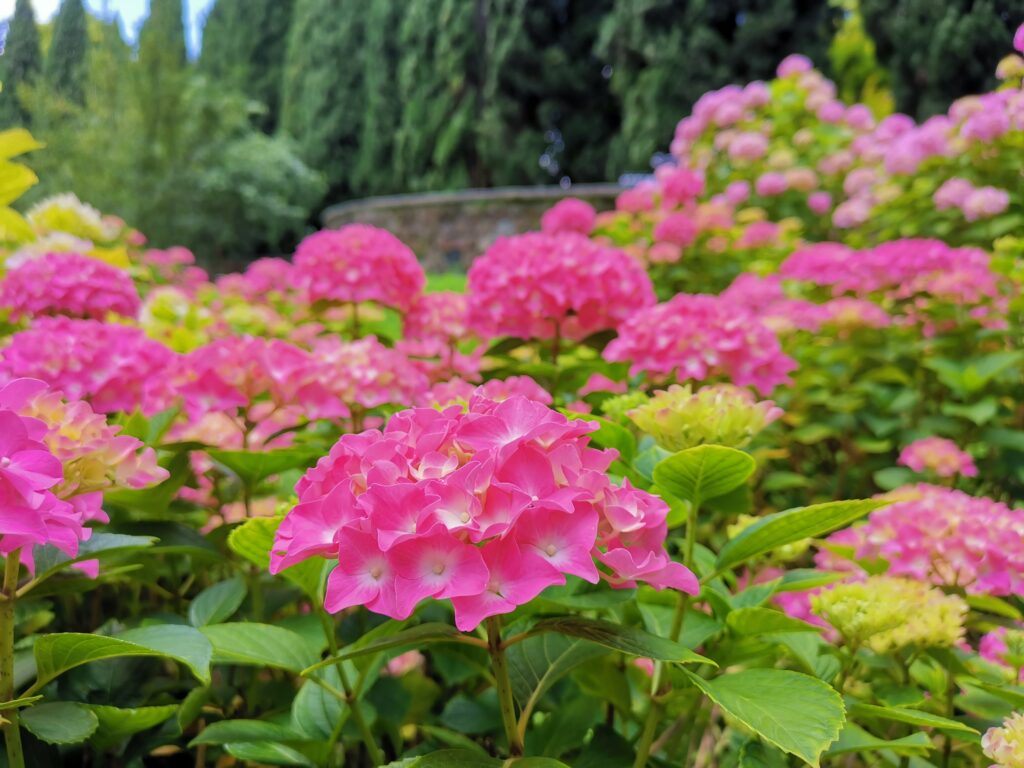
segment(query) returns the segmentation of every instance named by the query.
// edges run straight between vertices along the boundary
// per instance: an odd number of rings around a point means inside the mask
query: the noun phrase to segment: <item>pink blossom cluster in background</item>
[[[609,362],[631,362],[630,374],[646,373],[658,377],[674,377],[680,381],[700,381],[715,377],[723,377],[740,386],[752,386],[766,394],[789,380],[789,375],[796,367],[796,363],[784,353],[775,334],[749,310],[720,297],[698,294],[680,294],[669,301],[635,313],[619,327],[619,336],[606,347],[604,355]]]
[[[1000,627],[990,632],[984,634],[979,641],[978,650],[980,657],[992,663],[1005,667],[1018,666],[1010,664],[1007,658],[1009,651],[1006,641],[1008,630],[1004,627]],[[1020,668],[1019,679],[1024,680],[1024,667]],[[1017,629],[1018,633],[1022,630]]]
[[[865,523],[832,534],[827,540],[830,545],[852,548],[854,558],[861,560],[884,560],[889,563],[887,575],[911,578],[941,586],[964,588],[968,594],[1005,596],[1020,594],[1024,588],[1024,512],[984,497],[973,497],[960,491],[927,484],[901,487],[879,498],[893,502],[871,513]],[[856,569],[851,562],[823,550],[815,557],[819,568],[841,571]]]
[[[917,440],[903,448],[898,458],[898,463],[908,467],[916,472],[931,472],[939,477],[946,478],[962,475],[968,477],[976,476],[978,471],[971,456],[962,450],[951,440],[933,436]]]
[[[324,230],[308,236],[299,244],[294,255],[291,275],[294,286],[304,292],[309,302],[329,301],[347,303],[373,302],[405,312],[422,293],[425,281],[424,273],[412,250],[390,232],[364,224],[353,224],[338,230]]]
[[[257,301],[262,300],[270,293],[287,291],[290,287],[292,265],[287,259],[274,257],[263,257],[250,262],[243,273],[230,273],[217,278],[216,287],[223,293]]]
[[[329,335],[318,339],[313,343],[312,356],[316,361],[318,373],[322,385],[348,407],[373,408],[387,403],[405,404],[418,402],[431,384],[420,368],[401,351],[387,347],[372,335],[349,343]]]
[[[423,406],[444,407],[468,403],[476,395],[496,402],[500,402],[516,396],[525,397],[532,401],[550,406],[553,402],[551,394],[532,378],[524,375],[499,379],[491,379],[478,387],[458,377],[434,385],[423,399]]]
[[[105,319],[109,314],[135,318],[140,306],[140,299],[134,283],[127,272],[93,258],[73,253],[54,253],[30,260],[11,270],[0,281],[0,309],[7,308],[11,320],[50,315],[64,315],[77,318]]]
[[[614,486],[604,473],[616,453],[589,448],[587,434],[596,428],[591,423],[571,420],[541,404],[516,396],[499,403],[477,396],[464,408],[406,410],[394,415],[384,429],[344,435],[296,487],[300,502],[280,523],[272,553],[273,573],[315,555],[339,560],[328,577],[325,607],[333,613],[357,605],[399,619],[409,616],[423,598],[451,599],[458,628],[470,632],[485,618],[511,611],[572,574],[595,584],[602,577],[614,586],[631,586],[642,580],[657,588],[671,587],[694,594],[700,589],[692,573],[665,553],[667,504],[627,484]]]
[[[472,264],[468,274],[469,316],[471,328],[484,339],[502,336],[548,339],[558,336],[565,339],[580,340],[596,332],[616,328],[632,313],[655,302],[653,287],[643,267],[620,250],[602,245],[575,234],[553,235],[530,233],[500,239]]]
[[[181,396],[190,418],[197,420],[207,413],[246,411],[259,400],[268,400],[276,408],[299,405],[308,418],[313,419],[347,415],[347,409],[325,382],[321,361],[310,353],[286,342],[258,337],[230,336],[209,343],[181,357],[174,379],[175,389]]]
[[[176,363],[177,355],[161,343],[149,339],[140,328],[123,325],[60,317],[45,317],[35,320],[29,328],[14,334],[8,345],[0,350],[0,382],[25,377],[40,379],[75,400],[85,400],[99,413],[131,412],[138,408],[145,414],[150,415],[170,407],[174,403],[175,393],[170,374]]]
[[[919,238],[909,238],[885,242],[875,247],[857,250],[838,243],[815,243],[795,251],[781,265],[779,273],[782,277],[831,288],[834,296],[850,293],[859,297],[878,295],[894,301],[931,297],[946,302],[964,305],[1002,304],[998,275],[990,268],[990,255],[977,248],[953,248],[939,240]]]
[[[547,234],[574,233],[588,236],[593,229],[597,219],[597,214],[594,208],[588,202],[575,198],[570,197],[561,200],[545,212],[541,218],[541,231]]]

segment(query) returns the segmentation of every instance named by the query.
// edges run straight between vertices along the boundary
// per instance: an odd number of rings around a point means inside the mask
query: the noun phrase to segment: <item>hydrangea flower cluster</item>
[[[430,386],[426,375],[401,351],[387,347],[371,335],[355,341],[346,342],[334,337],[322,337],[313,343],[312,357],[317,361],[317,374],[323,386],[349,408],[372,408],[389,403],[401,404],[418,402]]]
[[[964,624],[969,609],[967,604],[960,596],[944,594],[941,590],[915,580],[882,576],[873,576],[861,581],[851,581],[826,588],[810,599],[813,611],[824,619],[852,646],[867,646],[878,653],[887,653],[906,647],[951,647],[961,643],[965,633]]]
[[[765,427],[779,418],[784,412],[771,401],[757,401],[750,391],[730,384],[720,384],[703,387],[694,392],[688,383],[683,386],[673,385],[664,391],[658,391],[646,402],[628,411],[627,415],[640,429],[653,437],[659,446],[673,452],[708,443],[725,445],[738,448],[744,447]]]
[[[277,408],[300,405],[308,418],[316,419],[348,415],[345,406],[327,385],[322,370],[324,364],[308,352],[285,342],[257,337],[230,336],[212,342],[182,357],[175,378],[176,390],[181,393],[190,418],[197,420],[207,413],[222,411],[234,414],[241,409],[245,423],[252,420],[248,410],[256,403],[267,400]]]
[[[425,276],[412,250],[389,232],[369,225],[353,224],[338,230],[324,230],[306,237],[298,246],[293,258],[292,277],[295,287],[304,291],[310,302],[326,301],[348,303],[373,302],[405,312],[423,291]]]
[[[834,533],[827,540],[830,545],[850,550],[857,560],[887,560],[889,575],[911,578],[941,586],[963,588],[969,594],[1005,596],[1019,594],[1024,590],[1024,510],[1016,510],[987,498],[970,496],[960,491],[927,484],[901,487],[881,497],[893,503],[871,513],[864,524]],[[818,567],[840,571],[855,568],[850,561],[824,551],[815,556]]]
[[[699,590],[695,575],[665,554],[667,506],[661,500],[626,484],[614,486],[604,473],[616,453],[589,448],[587,434],[597,428],[591,423],[571,420],[545,406],[517,396],[500,403],[474,396],[466,407],[409,409],[394,415],[383,430],[344,435],[296,487],[299,503],[281,522],[272,551],[271,570],[275,572],[308,558],[319,555],[339,561],[328,577],[325,607],[333,613],[355,605],[398,619],[407,618],[423,598],[451,599],[458,628],[470,632],[485,618],[512,611],[571,574],[595,584],[602,577],[614,586],[632,586],[642,580],[657,588],[671,587],[694,594]]]
[[[983,635],[979,642],[978,651],[980,656],[984,659],[995,664],[1012,669],[1016,672],[1018,679],[1024,680],[1024,632],[1020,629],[1008,629],[1004,627],[1000,627]]]
[[[796,363],[783,352],[776,336],[752,313],[729,301],[713,296],[698,294],[680,294],[669,301],[635,313],[619,327],[619,336],[605,348],[604,357],[611,362],[629,361],[631,376],[642,372],[655,376],[700,381],[713,376],[721,376],[740,386],[752,386],[765,394],[789,380],[787,375],[796,368]]]
[[[995,761],[993,768],[1024,768],[1024,713],[1016,712],[1005,719],[1001,727],[994,727],[989,729],[982,738],[982,748],[986,756]]]
[[[560,201],[546,211],[541,218],[541,231],[548,234],[556,234],[572,232],[588,236],[593,229],[597,219],[597,213],[591,204],[579,199],[570,197]]]
[[[47,315],[60,315],[101,320],[111,314],[134,318],[138,313],[140,301],[135,285],[126,272],[93,258],[72,253],[46,255],[24,263],[8,272],[0,282],[0,308],[6,308],[12,321]]]
[[[574,233],[555,235],[530,233],[499,240],[472,264],[468,274],[470,326],[482,337],[491,338],[504,335],[524,338],[580,340],[598,331],[617,328],[632,312],[655,303],[655,296],[650,280],[641,265],[619,250],[600,245]]]
[[[163,481],[169,474],[156,464],[155,452],[133,437],[119,435],[120,428],[111,426],[82,401],[65,401],[58,392],[48,390],[44,382],[32,379],[16,379],[0,388],[0,553],[7,555],[20,549],[23,564],[33,568],[32,546],[50,543],[71,556],[77,555],[79,542],[89,538],[88,521],[108,522],[102,507],[102,492],[113,487],[141,488]]]
[[[550,406],[553,402],[551,394],[532,378],[525,375],[509,377],[505,379],[491,379],[481,385],[476,386],[457,377],[433,386],[423,400],[424,405],[442,408],[453,405],[466,405],[475,394],[498,403],[515,396],[525,397],[532,401]]]
[[[920,473],[929,472],[943,478],[953,477],[959,474],[968,477],[976,476],[978,471],[971,456],[962,450],[951,440],[933,436],[915,441],[903,448],[898,458],[898,463]]]
[[[250,262],[243,273],[230,273],[217,279],[216,286],[222,293],[240,296],[251,301],[263,301],[269,293],[284,291],[289,287],[292,279],[292,264],[285,259],[274,257],[264,257]]]
[[[473,354],[462,354],[458,345],[469,337],[468,316],[468,298],[465,294],[447,291],[423,294],[403,317],[403,337],[395,346],[409,357],[420,359],[423,370],[433,379],[448,378],[454,373],[472,377],[477,375],[480,365],[481,349]]]
[[[167,347],[150,339],[138,328],[96,321],[56,317],[38,319],[27,329],[13,335],[8,345],[0,350],[0,381],[26,377],[40,379],[74,400],[86,400],[99,413],[130,412],[138,408],[148,416],[171,406],[175,397],[169,373],[178,357]]]

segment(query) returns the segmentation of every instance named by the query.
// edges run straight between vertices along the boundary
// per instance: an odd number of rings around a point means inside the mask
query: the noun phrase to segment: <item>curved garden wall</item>
[[[356,222],[371,224],[389,230],[414,249],[427,271],[446,271],[464,269],[498,237],[520,233],[538,228],[541,214],[559,199],[570,196],[587,200],[599,210],[610,209],[622,187],[616,183],[575,185],[569,189],[558,187],[511,187],[375,197],[341,203],[326,209],[322,215],[323,226],[337,228]]]

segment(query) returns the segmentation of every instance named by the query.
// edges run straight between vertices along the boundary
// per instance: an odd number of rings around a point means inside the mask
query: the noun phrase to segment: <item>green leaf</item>
[[[920,726],[931,727],[946,731],[956,731],[977,734],[977,730],[958,721],[918,710],[900,707],[887,707],[858,703],[851,707],[850,713],[855,716],[886,720]]]
[[[270,562],[270,552],[272,548],[276,531],[283,518],[262,518],[256,517],[249,520],[232,530],[228,537],[228,545],[231,550],[263,570],[268,570]],[[318,557],[314,557],[281,571],[279,575],[289,580],[314,601],[320,602],[322,575],[328,562]]]
[[[457,642],[457,638],[461,637],[461,633],[453,626],[441,623],[425,623],[362,645],[356,643],[340,651],[334,656],[301,671],[304,676],[317,669],[339,663],[345,660],[394,648],[410,645],[418,646],[437,642]]]
[[[209,450],[208,453],[213,460],[225,466],[251,487],[267,477],[292,469],[303,469],[313,464],[320,456],[322,452],[318,449],[297,447],[264,451],[241,451]]]
[[[811,765],[817,766],[822,753],[839,735],[845,716],[842,698],[831,686],[813,677],[789,670],[769,669],[749,669],[708,680],[686,671],[692,683],[726,712],[756,733],[767,742]]]
[[[481,755],[477,752],[468,750],[443,750],[419,757],[411,764],[411,768],[503,768],[503,762],[497,759]]]
[[[153,546],[158,541],[155,537],[129,535],[113,533],[96,532],[87,540],[80,542],[78,554],[73,558],[51,545],[34,548],[34,555],[37,581],[45,580],[75,563],[96,559],[102,562],[112,556]]]
[[[292,703],[291,712],[291,725],[293,729],[305,734],[307,738],[323,741],[329,738],[340,719],[349,715],[346,706],[339,699],[312,680],[306,680],[301,686]],[[316,672],[316,676],[336,689],[341,688],[340,677],[336,668],[332,667]]]
[[[192,747],[202,744],[223,744],[239,742],[283,742],[308,740],[307,736],[288,726],[266,721],[256,720],[238,719],[220,721],[207,725],[188,745]]]
[[[220,623],[226,620],[238,610],[247,593],[246,584],[241,577],[236,576],[205,589],[194,598],[189,608],[189,620],[192,625],[198,627],[210,624]]]
[[[21,715],[21,724],[29,731],[41,740],[51,744],[74,744],[84,742],[95,732],[99,724],[98,717],[83,704],[72,702],[51,702],[37,705],[24,711]]]
[[[750,455],[735,449],[717,445],[702,445],[675,453],[657,464],[653,471],[653,477],[657,485],[677,497],[699,506],[703,500],[720,496],[731,491],[746,481],[756,469],[756,463]]]
[[[907,736],[893,740],[879,739],[853,723],[847,722],[840,734],[839,739],[826,751],[825,756],[832,757],[844,754],[885,750],[900,755],[922,755],[934,748],[930,738],[924,732],[916,732]]]
[[[607,648],[579,639],[572,639],[562,634],[546,633],[512,645],[507,650],[507,659],[513,691],[522,708],[529,702],[538,702],[552,685],[579,665],[608,653]]]
[[[213,663],[249,666],[269,666],[298,673],[315,662],[319,656],[300,635],[290,630],[267,624],[243,622],[204,625],[199,631],[207,637],[213,648]]]
[[[116,637],[77,633],[60,633],[41,636],[35,643],[33,649],[37,671],[37,679],[31,690],[37,690],[66,671],[89,662],[118,657],[143,656],[165,656],[181,662],[202,682],[210,682],[209,666],[211,657],[211,645],[195,628],[179,625],[155,625],[125,632]]]
[[[733,633],[739,636],[749,637],[772,633],[801,632],[820,632],[820,628],[789,616],[777,610],[760,607],[745,607],[734,610],[727,615],[726,624]]]
[[[126,709],[102,705],[86,705],[98,719],[99,727],[90,740],[93,744],[102,749],[110,748],[123,742],[134,734],[156,727],[175,715],[180,708],[176,703],[167,705],[152,706]]]
[[[234,757],[240,760],[254,763],[284,766],[300,766],[304,768],[316,768],[315,763],[297,750],[282,744],[263,742],[242,742],[225,745],[225,750]]]
[[[605,621],[578,617],[561,617],[541,620],[531,629],[531,633],[556,632],[561,634],[579,638],[629,655],[652,658],[656,660],[681,663],[702,663],[715,665],[713,661],[697,654],[679,643],[653,635],[639,629],[620,625]]]
[[[752,558],[771,551],[787,544],[822,535],[847,525],[874,510],[885,506],[887,502],[876,500],[839,501],[792,509],[766,516],[742,531],[720,550],[715,569],[722,571],[743,563]]]

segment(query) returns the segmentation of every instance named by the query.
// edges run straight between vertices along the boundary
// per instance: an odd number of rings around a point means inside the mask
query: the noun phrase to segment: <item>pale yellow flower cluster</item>
[[[757,401],[749,390],[729,384],[720,384],[704,387],[694,392],[690,385],[673,385],[667,390],[657,392],[645,403],[629,410],[626,415],[643,431],[652,436],[659,446],[673,452],[705,444],[715,444],[738,448],[744,447],[762,430],[781,415],[782,411],[771,401]]]
[[[1024,713],[1018,713],[1013,714],[1005,720],[1002,727],[989,729],[982,739],[982,745],[985,755],[995,761],[995,768],[1024,768]]]
[[[958,596],[945,594],[940,590],[915,580],[880,576],[874,576],[858,582],[848,582],[828,588],[812,598],[812,610],[835,628],[850,645],[867,646],[878,653],[887,653],[907,647],[951,647],[960,642],[964,635],[964,622],[969,609],[966,602]]]

